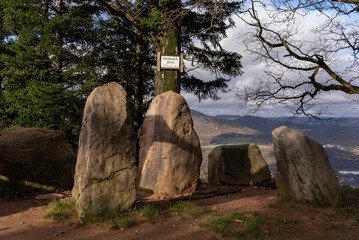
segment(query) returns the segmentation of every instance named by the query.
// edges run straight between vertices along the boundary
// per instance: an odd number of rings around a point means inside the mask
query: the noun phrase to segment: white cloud
[[[232,115],[244,115],[249,113],[254,106],[250,104],[244,109],[235,94],[237,87],[244,86],[251,86],[265,78],[264,71],[267,66],[263,63],[259,63],[255,61],[256,56],[251,55],[247,52],[242,39],[248,34],[249,30],[248,26],[236,17],[235,20],[236,24],[236,28],[229,29],[227,33],[228,38],[221,41],[222,47],[227,50],[237,52],[243,56],[242,62],[244,73],[242,76],[232,79],[229,85],[230,92],[225,94],[221,93],[218,95],[222,98],[218,101],[208,100],[198,101],[197,97],[191,94],[186,93],[182,93],[191,108],[209,115],[217,115],[221,114]],[[325,104],[328,110],[325,116],[338,117],[359,117],[359,96],[349,96],[341,92],[332,92],[320,94],[321,100],[319,102]],[[301,30],[301,34],[296,36],[297,40],[316,41],[318,36],[313,33],[312,29],[319,26],[325,21],[325,16],[312,12],[297,19],[297,25]],[[260,116],[272,117],[287,116],[291,116],[291,111],[284,106],[279,104],[269,104],[264,106],[265,110],[255,113]],[[202,71],[196,71],[196,76],[209,80],[214,78],[210,73]],[[335,63],[336,69],[345,70],[344,64],[339,64],[337,60]],[[353,56],[343,54],[340,59],[345,62],[345,59],[349,59]],[[265,11],[260,10],[258,14],[263,15]],[[299,77],[293,75],[292,78]]]

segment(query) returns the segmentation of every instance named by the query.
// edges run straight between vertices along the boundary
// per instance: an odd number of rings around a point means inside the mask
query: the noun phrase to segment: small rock
[[[48,202],[61,198],[65,197],[64,196],[63,194],[53,193],[49,193],[47,194],[41,194],[36,196],[35,199],[36,202]]]
[[[173,228],[177,227],[175,226],[177,225],[172,225]]]
[[[25,223],[21,222],[19,224],[21,225]]]
[[[244,223],[244,221],[239,219],[235,219],[236,222],[240,223]]]
[[[57,234],[54,234],[54,237],[57,237]]]
[[[259,187],[253,185],[261,182],[271,180],[271,174],[268,168],[268,166],[257,145],[253,144],[244,144],[242,145],[230,145],[215,147],[208,156],[208,180],[210,184],[217,185],[247,185],[251,186],[255,189]]]

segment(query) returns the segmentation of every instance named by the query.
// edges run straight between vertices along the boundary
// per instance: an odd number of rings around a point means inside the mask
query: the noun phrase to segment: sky
[[[242,76],[232,79],[229,84],[229,93],[218,93],[221,99],[216,101],[210,100],[203,100],[199,102],[197,97],[192,94],[183,92],[181,93],[185,98],[191,109],[199,111],[205,114],[213,116],[218,115],[252,115],[264,117],[273,117],[292,116],[292,112],[284,106],[279,104],[272,104],[265,109],[254,113],[251,109],[251,104],[245,106],[236,96],[237,87],[244,84],[255,84],[255,80],[257,80],[264,76],[265,65],[255,62],[255,57],[249,54],[246,50],[241,36],[245,36],[249,28],[237,17],[235,17],[236,27],[229,30],[227,33],[228,38],[222,40],[221,44],[224,49],[237,52],[242,55],[242,62],[244,74]],[[349,96],[341,92],[332,92],[321,95],[323,104],[321,104],[325,109],[323,116],[330,117],[359,117],[359,100],[357,96]],[[316,26],[321,22],[317,14],[310,14],[304,18],[298,20],[301,27],[304,27],[304,34],[299,36],[304,39],[313,37],[309,30]],[[202,79],[213,79],[210,73],[202,71],[197,71],[196,76]]]

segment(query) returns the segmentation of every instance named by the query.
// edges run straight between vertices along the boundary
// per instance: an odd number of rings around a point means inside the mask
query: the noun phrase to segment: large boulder
[[[208,179],[210,184],[215,185],[252,185],[266,181],[271,180],[271,175],[266,162],[262,156],[256,144],[245,144],[243,145],[228,145],[215,147],[208,157]]]
[[[198,136],[193,128],[193,124],[189,108],[184,98],[178,94],[171,91],[162,94],[153,99],[147,112],[146,117],[138,133],[140,150],[139,153],[139,159],[141,174],[139,186],[140,188],[152,190],[155,193],[169,193],[169,194],[195,191],[199,179],[200,167],[202,160],[202,155]]]
[[[115,211],[123,211],[129,209],[133,204],[136,198],[136,192],[135,183],[137,170],[136,163],[136,136],[132,125],[132,121],[126,99],[126,93],[122,87],[117,83],[111,82],[111,83],[98,87],[91,93],[86,102],[79,142],[79,146],[75,176],[75,183],[72,194],[76,202],[78,216],[85,214],[90,215],[98,215],[112,213]]]
[[[281,184],[276,184],[285,200],[292,200],[310,202],[317,205],[326,206],[339,206],[343,204],[343,196],[336,175],[331,167],[326,154],[322,145],[309,138],[302,133],[284,126],[275,129],[272,133],[275,153],[277,164],[277,169],[279,172],[276,179]]]
[[[74,152],[68,142],[66,135],[62,131],[38,128],[22,128],[11,131],[0,133],[0,174],[2,177],[0,181],[4,181],[0,186],[8,188],[19,193],[35,190],[38,188],[48,187],[48,191],[59,188],[66,189],[73,187],[73,177],[76,159]]]

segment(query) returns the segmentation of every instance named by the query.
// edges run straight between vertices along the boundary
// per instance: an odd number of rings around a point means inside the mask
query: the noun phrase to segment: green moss
[[[138,215],[144,218],[142,221],[154,222],[154,219],[159,216],[161,216],[163,215],[160,209],[149,205],[147,205],[140,207],[137,211]]]
[[[186,201],[179,201],[173,203],[168,207],[167,212],[171,213],[175,213],[182,216],[185,215],[196,217],[202,216],[203,215],[207,213],[206,209],[203,207],[199,207],[194,204],[194,203]]]
[[[265,237],[260,230],[260,226],[266,223],[265,219],[258,213],[254,212],[251,217],[248,218],[244,217],[244,214],[240,212],[231,212],[233,213],[210,215],[208,215],[206,221],[199,224],[200,227],[206,227],[213,231],[218,233],[225,237],[244,237],[247,239],[264,239]]]
[[[342,185],[342,189],[343,193],[349,193],[359,196],[359,188],[354,188],[349,185]]]
[[[345,216],[351,217],[355,219],[359,225],[359,209],[356,208],[352,206],[343,206],[345,207],[337,208],[336,207],[336,212]]]
[[[71,199],[66,199],[64,200],[57,200],[46,205],[45,208],[49,209],[49,212],[43,217],[47,219],[51,218],[57,221],[67,219],[72,216],[75,216],[76,213],[75,208],[75,201]]]
[[[279,197],[280,200],[284,202],[291,202],[292,198],[291,194],[289,193],[283,178],[279,171],[275,175],[275,180]]]

